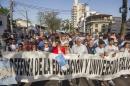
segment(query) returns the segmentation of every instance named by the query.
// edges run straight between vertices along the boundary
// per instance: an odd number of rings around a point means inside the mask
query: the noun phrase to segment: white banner
[[[126,74],[130,74],[130,55],[128,55],[123,53],[119,53],[115,56],[117,57],[110,57],[106,59],[100,58],[99,56],[95,55],[91,55],[87,54],[83,55],[79,55],[73,54],[62,56],[57,57],[58,55],[50,53],[40,52],[21,52],[15,53],[6,53],[4,58],[8,58],[11,64],[10,63],[11,68],[13,68],[16,75],[16,77],[17,81],[24,82],[31,82],[43,80],[61,80],[77,78],[81,77],[85,77],[90,79],[103,80],[110,80],[121,76],[122,75]],[[62,67],[67,64],[69,66],[64,66],[68,69],[65,69],[65,67],[63,71]],[[65,57],[65,59],[62,58]],[[62,63],[63,61],[63,65]]]

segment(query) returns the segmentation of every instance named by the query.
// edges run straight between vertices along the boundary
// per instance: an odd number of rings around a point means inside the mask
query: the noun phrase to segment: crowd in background
[[[38,34],[34,34],[30,36],[29,35],[21,36],[15,35],[3,34],[3,42],[1,43],[3,51],[11,51],[9,52],[18,51],[16,52],[25,51],[42,51],[49,52],[57,54],[61,53],[64,54],[97,54],[104,58],[109,55],[112,55],[113,58],[115,56],[117,52],[125,52],[129,53],[130,51],[130,47],[128,42],[126,42],[125,38],[122,36],[118,35],[114,33],[100,34],[97,33],[95,34],[81,33],[77,31],[75,32],[69,33],[65,33],[61,32],[50,34],[52,33],[47,33],[41,32]]]

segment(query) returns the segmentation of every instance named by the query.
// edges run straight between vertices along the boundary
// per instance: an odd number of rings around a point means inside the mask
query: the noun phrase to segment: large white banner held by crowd
[[[82,55],[78,55],[74,54],[66,55],[63,57],[63,55],[58,55],[50,53],[38,52],[19,52],[15,53],[15,52],[13,53],[6,53],[3,58],[7,58],[9,60],[12,71],[14,71],[16,75],[16,80],[22,82],[31,82],[43,80],[62,80],[75,78],[84,77],[92,79],[103,80],[108,80],[113,79],[125,74],[130,74],[130,56],[128,55],[124,55],[124,53],[119,53],[114,57],[110,59],[103,59],[96,55],[88,55],[90,54]],[[65,60],[64,58],[65,56]]]

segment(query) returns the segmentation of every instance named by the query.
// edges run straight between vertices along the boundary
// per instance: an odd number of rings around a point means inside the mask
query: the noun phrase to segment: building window
[[[106,25],[104,24],[103,23],[102,28],[105,28]]]
[[[98,33],[98,29],[94,29],[96,30],[94,31]]]
[[[98,24],[95,24],[95,27],[98,27]]]
[[[0,19],[0,26],[2,26],[2,21]]]

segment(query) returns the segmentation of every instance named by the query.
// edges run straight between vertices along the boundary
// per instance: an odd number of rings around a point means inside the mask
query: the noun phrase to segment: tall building
[[[18,27],[22,27],[27,28],[27,20],[20,19],[16,19],[16,26]],[[29,20],[28,22],[28,26],[31,26],[31,22]]]
[[[86,30],[88,33],[92,33],[101,32],[103,33],[108,31],[109,25],[112,21],[113,19],[112,15],[104,14],[100,14],[96,15],[92,15],[86,18]]]
[[[79,2],[79,0],[74,0],[74,4],[78,4]]]
[[[78,24],[81,18],[82,17],[83,17],[86,11],[86,5],[82,3],[81,2],[80,4],[78,0],[74,0],[73,6],[72,9],[72,20],[74,28],[78,28]]]
[[[89,6],[85,3],[80,3],[79,0],[74,0],[72,10],[72,23],[74,28],[76,28],[80,29],[81,32],[86,32],[85,29],[86,29],[85,24],[85,19],[90,16],[97,13],[96,11],[90,11],[90,10]]]

